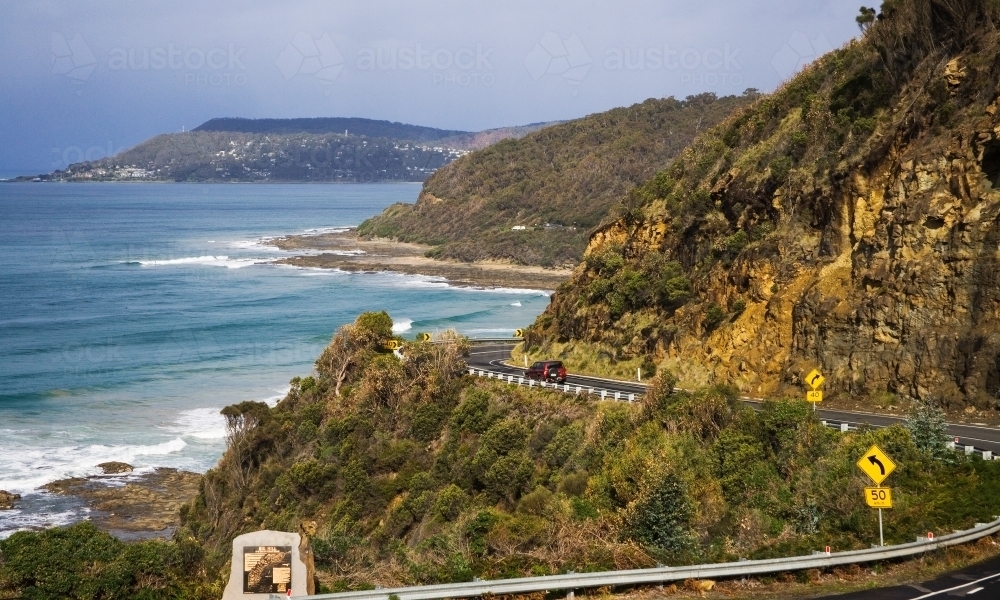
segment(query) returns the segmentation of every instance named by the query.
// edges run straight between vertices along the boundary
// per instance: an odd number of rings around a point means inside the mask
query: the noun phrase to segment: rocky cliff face
[[[997,98],[997,16],[987,1],[951,10],[949,2],[915,1],[898,3],[859,40],[827,56],[775,93],[705,134],[671,166],[628,196],[622,206],[623,217],[592,236],[586,260],[531,331],[535,343],[570,340],[609,348],[620,359],[647,352],[690,384],[728,380],[752,394],[792,393],[804,373],[819,366],[827,377],[826,391],[861,396],[887,392],[939,401],[950,407],[1000,408],[1000,189],[1000,121]],[[642,267],[655,254],[678,265],[690,282],[691,296],[680,306],[647,299],[620,315],[600,292],[604,281],[619,282],[629,270],[651,281],[652,273]]]

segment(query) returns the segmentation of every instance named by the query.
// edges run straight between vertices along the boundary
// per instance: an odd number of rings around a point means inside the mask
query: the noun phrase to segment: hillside
[[[245,133],[282,134],[308,133],[313,134],[340,133],[350,133],[357,136],[387,138],[420,142],[435,142],[444,138],[466,134],[471,132],[446,130],[387,121],[358,118],[305,118],[277,119],[215,118],[204,123],[191,131],[201,131]]]
[[[544,127],[545,123],[472,132],[445,130],[367,119],[335,118],[298,119],[243,119],[221,118],[211,120],[189,132],[158,135],[114,156],[95,161],[73,164],[62,170],[39,176],[41,181],[178,181],[219,182],[336,182],[423,181],[436,170],[468,152],[502,139],[521,136]]]
[[[338,332],[316,363],[316,376],[293,379],[291,392],[274,408],[253,401],[226,407],[229,449],[216,468],[207,473],[198,499],[183,509],[177,540],[201,544],[209,558],[224,563],[232,536],[261,528],[303,532],[310,536],[322,588],[333,590],[601,570],[806,554],[828,543],[839,549],[864,548],[878,535],[878,522],[863,500],[864,476],[852,463],[875,441],[901,464],[892,482],[897,505],[886,525],[886,542],[910,541],[917,532],[967,526],[1000,510],[1000,463],[975,460],[945,450],[943,432],[919,435],[898,427],[845,435],[822,426],[804,401],[768,402],[757,412],[737,400],[733,387],[718,386],[691,393],[674,392],[670,376],[660,377],[642,403],[600,402],[551,391],[533,390],[466,376],[463,356],[469,349],[462,339],[444,336],[441,344],[407,343],[403,362],[380,348],[391,336],[391,319],[384,313],[366,313]]]
[[[644,360],[671,369],[690,385],[729,380],[752,395],[800,394],[800,376],[817,366],[825,373],[827,396],[867,397],[874,404],[887,394],[936,401],[951,409],[992,410],[1000,407],[1000,301],[997,290],[1000,195],[1000,117],[999,113],[1000,11],[989,1],[908,0],[887,2],[861,39],[823,57],[773,94],[762,98],[705,133],[672,164],[632,192],[618,208],[620,217],[592,235],[584,262],[531,330],[534,352],[595,357],[604,362]]]
[[[613,204],[629,190],[660,170],[701,132],[756,96],[751,90],[743,96],[718,98],[707,93],[680,101],[673,98],[655,99],[551,126],[517,140],[502,141],[454,162],[427,180],[416,205],[399,204],[388,208],[383,214],[367,221],[358,229],[362,235],[435,245],[434,256],[465,261],[496,259],[522,264],[552,266],[578,263],[591,231],[607,217]]]

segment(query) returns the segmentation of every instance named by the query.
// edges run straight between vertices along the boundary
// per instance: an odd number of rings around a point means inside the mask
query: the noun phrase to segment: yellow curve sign
[[[814,390],[822,386],[825,380],[825,379],[818,369],[813,369],[803,379],[805,384],[809,386]]]
[[[431,340],[431,335],[428,333],[418,333],[416,336],[416,340],[422,342],[427,342]]]
[[[877,445],[873,445],[856,463],[859,468],[878,486],[895,470],[896,465]]]
[[[383,343],[383,349],[394,351],[400,348],[403,345],[399,341],[395,340],[389,340]]]
[[[524,329],[516,329],[513,335],[513,337],[519,338],[523,337],[524,333]]]

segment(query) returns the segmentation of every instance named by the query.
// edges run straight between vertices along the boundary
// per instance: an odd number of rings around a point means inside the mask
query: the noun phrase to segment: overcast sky
[[[857,0],[655,1],[578,2],[318,1],[58,1],[0,1],[0,174],[45,172],[85,158],[101,158],[157,134],[191,128],[213,117],[286,117],[351,116],[390,120],[449,129],[472,130],[571,118],[656,97],[684,97],[695,93],[738,94],[751,86],[768,92],[808,61],[856,35]]]

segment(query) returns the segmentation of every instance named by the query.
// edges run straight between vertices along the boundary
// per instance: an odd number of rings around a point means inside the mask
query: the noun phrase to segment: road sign
[[[422,342],[426,342],[431,340],[431,334],[427,333],[418,333],[416,336],[416,340]]]
[[[806,391],[806,398],[807,402],[816,403],[822,402],[823,398],[823,392],[816,390]]]
[[[865,499],[868,505],[873,508],[893,508],[892,501],[891,488],[881,487],[870,487],[865,489]]]
[[[401,347],[401,343],[396,340],[389,340],[383,343],[383,348],[389,350],[396,350]]]
[[[815,390],[821,386],[825,380],[819,370],[813,368],[804,378],[804,382],[808,385],[814,390]]]
[[[513,337],[519,338],[523,337],[524,333],[524,329],[516,329],[513,335]]]
[[[855,463],[878,486],[891,474],[896,467],[895,463],[875,444]]]

